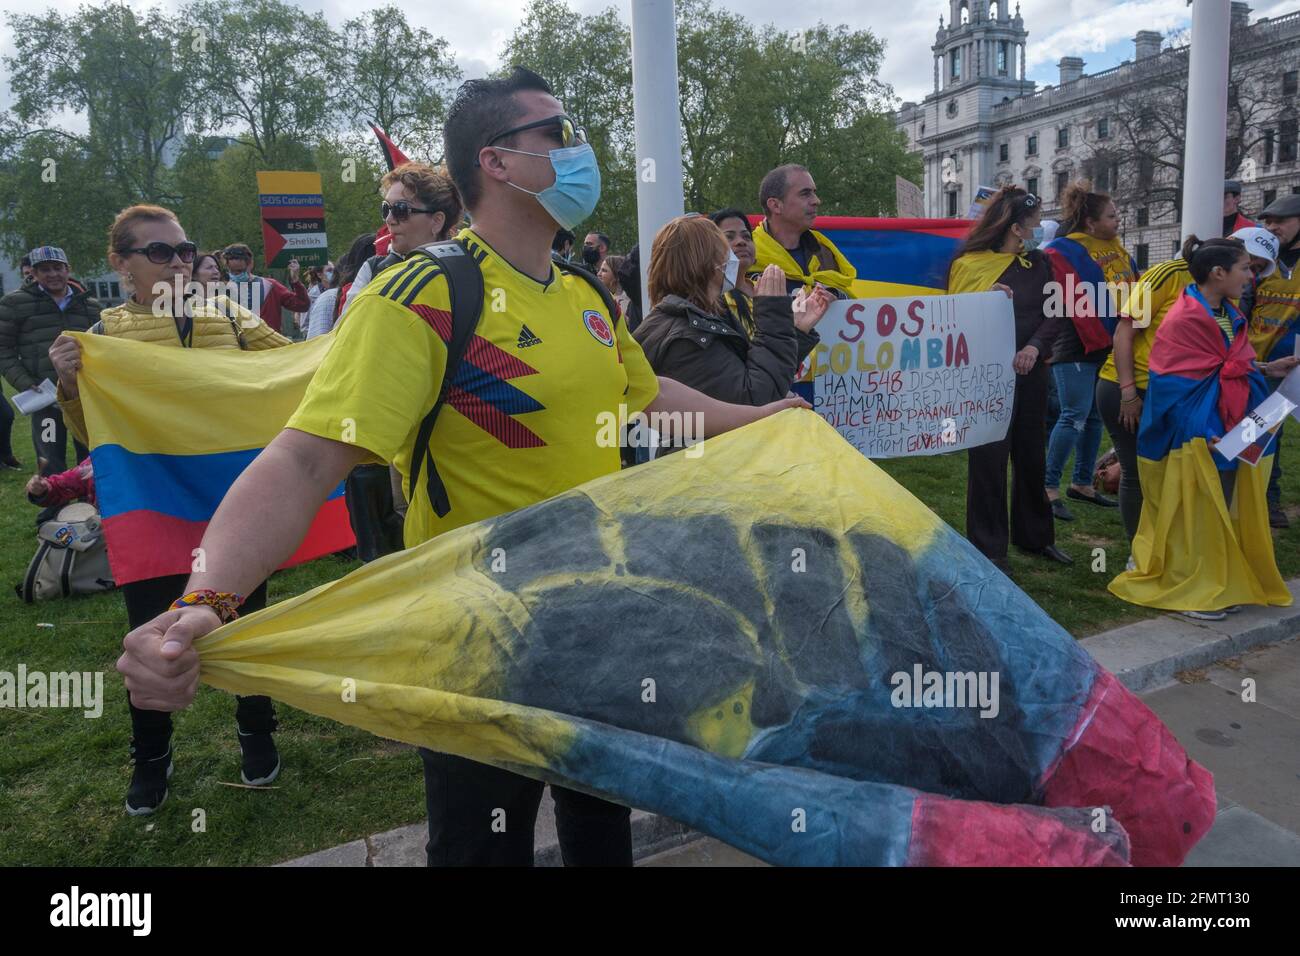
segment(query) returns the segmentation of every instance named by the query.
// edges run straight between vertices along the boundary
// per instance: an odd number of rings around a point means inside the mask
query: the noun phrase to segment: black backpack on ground
[[[447,281],[452,327],[442,385],[434,405],[421,422],[412,449],[407,501],[413,500],[422,473],[428,498],[436,515],[441,518],[452,510],[446,489],[434,463],[430,445],[433,429],[470,341],[479,323],[484,297],[484,284],[479,264],[458,239],[419,247],[404,259],[395,253],[371,258],[372,282],[382,270],[420,255],[437,263]],[[387,466],[368,465],[356,467],[345,482],[349,512],[357,542],[358,557],[365,562],[403,548],[402,517],[396,510]],[[618,310],[611,294],[592,272],[553,256],[553,261],[560,272],[581,277],[598,292],[613,323],[617,323]]]

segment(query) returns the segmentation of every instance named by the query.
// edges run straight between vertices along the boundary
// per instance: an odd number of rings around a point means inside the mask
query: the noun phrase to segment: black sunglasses
[[[396,222],[406,222],[412,213],[431,214],[441,211],[436,209],[424,209],[415,207],[405,200],[390,204],[385,200],[380,204],[381,220],[386,220],[391,214]]]
[[[185,241],[175,246],[155,240],[144,247],[124,250],[128,254],[144,254],[151,263],[162,265],[170,262],[174,256],[179,257],[183,263],[192,263],[197,253],[197,247],[193,242]]]
[[[532,129],[545,127],[554,125],[559,127],[561,138],[561,148],[570,148],[574,146],[582,145],[587,142],[585,129],[577,125],[573,119],[564,113],[508,129],[492,136],[484,145],[490,147],[503,138]],[[479,165],[477,158],[474,166]]]

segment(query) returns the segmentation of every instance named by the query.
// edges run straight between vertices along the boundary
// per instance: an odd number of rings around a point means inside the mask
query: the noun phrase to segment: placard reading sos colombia
[[[1010,421],[1016,381],[1012,363],[1015,350],[1014,317],[1010,300],[1002,291],[944,296],[926,296],[835,301],[816,328],[821,340],[802,365],[797,381],[811,384],[813,409],[837,429],[844,438],[867,457],[877,458],[959,451],[1004,438]]]

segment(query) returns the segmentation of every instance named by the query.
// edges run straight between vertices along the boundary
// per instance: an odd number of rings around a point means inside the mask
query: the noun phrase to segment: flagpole
[[[1222,200],[1225,171],[1227,94],[1229,62],[1230,6],[1226,0],[1194,0],[1188,75],[1187,115],[1183,171],[1182,238],[1195,234],[1204,240],[1222,235]]]
[[[631,27],[634,115],[636,146],[637,204],[643,314],[648,314],[653,304],[649,300],[647,279],[653,238],[661,226],[684,211],[680,116],[678,110],[678,83],[675,14],[672,0],[631,0]]]

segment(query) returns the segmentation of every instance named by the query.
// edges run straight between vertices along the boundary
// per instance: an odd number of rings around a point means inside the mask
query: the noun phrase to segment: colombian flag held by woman
[[[1253,366],[1254,355],[1241,313],[1225,300],[1234,333],[1230,344],[1194,283],[1165,316],[1150,354],[1148,391],[1140,425],[1137,450],[1144,504],[1132,551],[1137,569],[1117,576],[1108,587],[1118,597],[1142,606],[1181,611],[1215,611],[1241,604],[1289,605],[1292,599],[1276,567],[1264,496],[1275,450],[1271,446],[1254,466],[1227,461],[1212,451],[1209,441],[1223,436],[1269,393],[1262,374]],[[1223,491],[1230,487],[1230,506]]]
[[[302,344],[264,351],[161,349],[154,345],[94,334],[71,333],[81,344],[83,368],[78,378],[111,568],[117,585],[193,570],[205,528],[231,484],[288,420],[321,360],[333,343],[333,336],[322,336]],[[306,536],[286,567],[347,548],[355,544],[341,484],[320,509]]]

